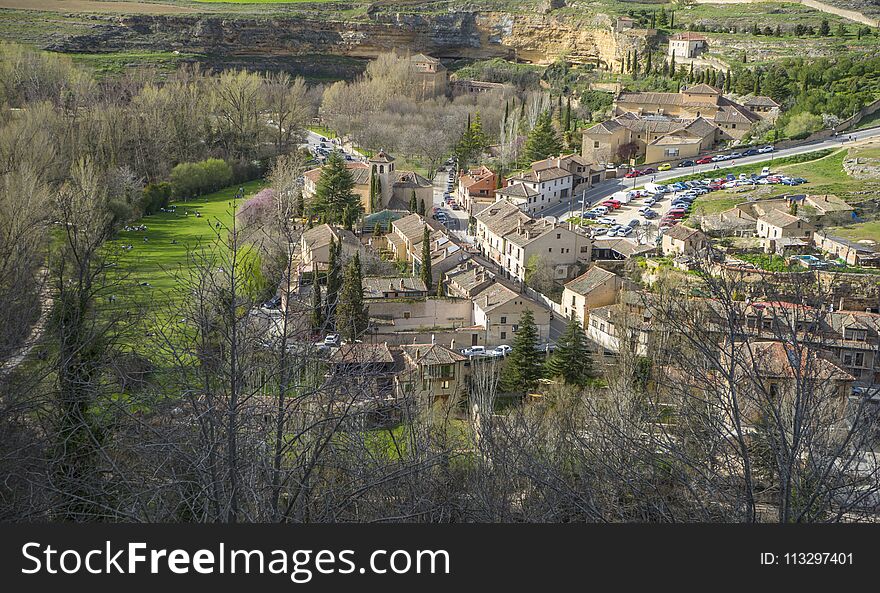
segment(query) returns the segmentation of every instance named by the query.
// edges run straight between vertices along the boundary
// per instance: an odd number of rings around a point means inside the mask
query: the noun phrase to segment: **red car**
[[[605,206],[611,209],[619,209],[621,206],[621,202],[617,200],[615,200],[610,199],[602,202],[599,204]]]
[[[680,219],[684,217],[686,213],[684,209],[673,209],[668,211],[665,217],[673,218],[676,219]]]
[[[634,169],[626,174],[626,175],[623,176],[626,178],[634,178],[639,176],[642,175],[642,171]]]
[[[665,217],[660,221],[659,225],[660,227],[665,226],[674,226],[678,224],[679,224],[680,220],[673,218],[669,218]]]
[[[696,163],[701,165],[704,164],[709,164],[713,162],[713,161],[712,157],[707,156],[697,160]]]

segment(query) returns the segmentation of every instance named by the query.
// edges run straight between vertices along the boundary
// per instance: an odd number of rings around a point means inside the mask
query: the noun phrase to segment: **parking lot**
[[[649,238],[682,221],[692,209],[695,202],[702,196],[715,191],[739,188],[755,188],[759,186],[781,184],[793,187],[809,182],[802,178],[793,178],[772,172],[765,166],[760,173],[735,175],[729,174],[722,177],[711,177],[665,185],[648,183],[644,187],[633,190],[623,190],[600,202],[584,213],[589,222],[593,236],[624,236],[634,238]]]

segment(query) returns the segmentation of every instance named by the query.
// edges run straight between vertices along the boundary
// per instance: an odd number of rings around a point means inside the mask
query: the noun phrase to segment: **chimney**
[[[487,295],[485,295],[485,300],[484,298],[485,303],[485,307],[488,307],[489,305],[489,296]]]
[[[405,287],[405,282],[403,278],[401,278],[399,284],[401,290],[403,290]]]
[[[453,350],[454,352],[455,346],[455,339],[453,338],[450,343],[450,350]]]
[[[431,344],[434,345],[435,343],[435,334],[432,334],[431,337]]]

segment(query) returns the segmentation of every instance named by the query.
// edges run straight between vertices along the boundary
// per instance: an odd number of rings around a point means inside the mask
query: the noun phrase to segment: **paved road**
[[[326,148],[330,149],[335,148],[341,148],[343,152],[351,156],[356,160],[365,160],[365,156],[353,148],[353,147],[350,143],[340,146],[338,139],[328,140],[324,143]],[[322,144],[322,136],[310,130],[305,130],[305,145],[314,155],[314,149]]]
[[[468,219],[466,213],[462,210],[453,210],[444,203],[443,195],[447,190],[447,184],[449,177],[449,171],[439,171],[433,180],[434,190],[434,197],[433,206],[440,211],[442,210],[448,218],[447,228],[449,229],[461,240],[468,243],[473,243],[472,238],[467,236]],[[453,184],[453,189],[455,189],[456,180]]]
[[[777,150],[773,153],[753,156],[729,161],[661,172],[648,176],[643,176],[633,179],[615,179],[602,182],[580,195],[574,197],[567,203],[560,204],[546,210],[542,214],[546,216],[554,216],[562,219],[567,218],[574,213],[579,214],[581,210],[580,200],[586,197],[587,207],[623,189],[630,189],[641,186],[653,179],[659,183],[674,178],[697,173],[705,173],[709,175],[728,168],[749,164],[768,163],[780,158],[832,148],[850,146],[853,142],[843,140],[852,136],[855,141],[880,137],[880,126],[855,132],[835,138],[786,149]]]

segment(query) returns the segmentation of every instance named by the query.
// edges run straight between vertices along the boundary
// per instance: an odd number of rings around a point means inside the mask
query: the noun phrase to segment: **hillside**
[[[848,52],[876,52],[877,36],[856,34],[861,25],[798,3],[768,2],[746,3],[730,0],[724,4],[605,0],[427,0],[362,2],[358,1],[240,0],[213,3],[203,0],[165,0],[157,2],[98,0],[0,0],[0,40],[16,41],[49,50],[74,54],[109,54],[118,56],[111,72],[125,67],[127,55],[182,55],[212,67],[242,67],[258,69],[284,69],[316,79],[348,78],[363,69],[362,60],[392,49],[423,51],[445,59],[506,59],[547,65],[561,57],[573,62],[617,67],[631,49],[664,48],[666,36],[682,30],[699,30],[710,39],[711,57],[731,65],[746,51],[752,61],[769,61],[795,55],[828,56]],[[816,32],[827,20],[835,35],[795,34],[795,27]],[[629,15],[634,21],[632,28],[616,27],[618,17]],[[661,10],[671,18],[656,20]],[[143,58],[133,58],[133,63],[143,63]]]

